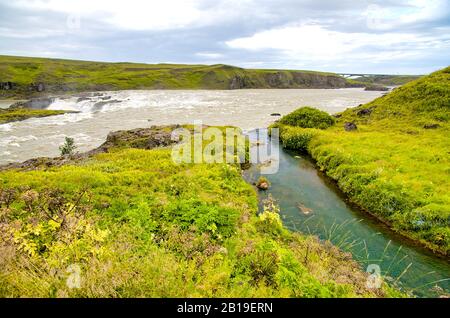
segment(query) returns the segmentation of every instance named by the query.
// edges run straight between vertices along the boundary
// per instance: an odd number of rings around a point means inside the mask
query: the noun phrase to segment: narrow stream
[[[348,203],[343,195],[333,182],[316,169],[310,158],[300,154],[280,149],[279,166],[278,173],[265,175],[272,185],[268,191],[260,191],[260,203],[270,195],[274,198],[280,207],[281,216],[286,227],[292,230],[315,235],[325,240],[329,240],[344,250],[351,252],[354,258],[365,269],[371,264],[378,265],[384,278],[404,290],[410,291],[415,295],[421,297],[437,297],[450,291],[450,265],[447,260],[439,257],[396,234],[369,215]],[[255,182],[261,175],[256,165],[245,172],[245,178],[250,182]],[[250,140],[257,140],[254,131],[249,133]],[[305,211],[312,211],[305,214],[299,207],[301,205]],[[259,136],[259,140],[264,139]]]

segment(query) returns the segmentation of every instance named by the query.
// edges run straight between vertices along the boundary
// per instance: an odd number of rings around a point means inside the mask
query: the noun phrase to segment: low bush
[[[302,107],[294,111],[289,114],[282,117],[279,122],[282,124],[298,127],[307,128],[312,128],[325,129],[330,127],[335,124],[335,119],[327,113],[323,111],[314,108],[308,107]]]

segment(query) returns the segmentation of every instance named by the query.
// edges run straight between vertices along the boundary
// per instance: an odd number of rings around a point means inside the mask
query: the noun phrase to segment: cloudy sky
[[[212,64],[221,63],[253,68],[279,68],[320,70],[324,71],[399,74],[423,74],[450,65],[450,0],[388,0],[384,1],[344,0],[329,1],[325,0],[123,0],[0,0],[0,54],[7,55],[54,57],[103,61],[122,61],[155,63],[164,62]]]

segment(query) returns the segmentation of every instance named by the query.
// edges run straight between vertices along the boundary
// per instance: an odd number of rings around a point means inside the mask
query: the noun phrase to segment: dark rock
[[[332,116],[336,118],[341,118],[342,116],[342,114],[333,114]]]
[[[15,88],[16,86],[16,84],[12,82],[8,81],[6,82],[0,82],[0,90],[11,90]]]
[[[426,124],[422,127],[425,129],[436,129],[440,127],[440,125],[435,123],[431,123],[433,124]]]
[[[281,116],[281,114],[279,113],[271,113],[270,116]]]
[[[83,101],[90,100],[92,99],[88,97],[79,97],[76,102],[78,103]]]
[[[45,91],[45,85],[42,83],[38,83],[36,86],[36,90],[39,92],[41,92]]]
[[[370,115],[372,113],[372,109],[368,108],[364,109],[361,109],[357,111],[357,115],[360,116]]]
[[[123,101],[117,100],[108,100],[106,101],[100,101],[96,103],[93,105],[93,109],[94,111],[98,111],[102,109],[104,105],[117,103],[121,103]]]
[[[357,125],[355,123],[351,122],[346,122],[344,125],[344,129],[347,131],[352,131],[357,129]]]

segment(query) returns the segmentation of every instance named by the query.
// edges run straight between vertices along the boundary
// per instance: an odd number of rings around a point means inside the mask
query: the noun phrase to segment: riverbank
[[[44,160],[22,167],[16,166],[0,172],[2,181],[1,204],[1,247],[0,293],[2,297],[20,296],[25,297],[373,297],[404,296],[384,283],[379,290],[366,287],[367,276],[349,256],[330,244],[324,244],[313,237],[290,232],[283,227],[275,205],[267,201],[264,213],[257,215],[257,196],[254,188],[243,180],[239,166],[222,164],[174,164],[168,145],[171,127],[155,128],[111,135],[106,143],[86,156],[76,156],[60,164],[50,164]],[[76,289],[66,285],[67,268],[80,274],[81,281]]]
[[[335,124],[324,130],[312,128],[296,127],[280,123],[276,124],[281,130],[281,138],[285,147],[293,149],[307,151],[325,173],[337,182],[340,189],[356,204],[385,221],[395,230],[424,245],[434,251],[448,256],[450,244],[450,229],[449,225],[450,211],[448,156],[450,127],[449,123],[450,115],[450,67],[398,88],[391,93],[366,104],[336,115]]]

